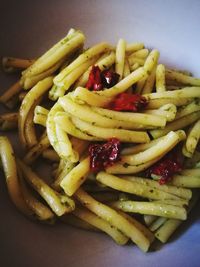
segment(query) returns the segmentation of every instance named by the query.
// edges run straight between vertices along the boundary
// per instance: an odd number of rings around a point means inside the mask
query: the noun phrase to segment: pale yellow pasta
[[[159,217],[150,225],[149,229],[153,232],[154,232],[162,226],[167,220],[167,218],[163,217]]]
[[[88,134],[89,136],[93,136],[101,140],[106,140],[112,138],[117,138],[123,142],[144,143],[146,143],[150,141],[150,139],[147,133],[143,131],[135,131],[122,129],[108,128],[101,127],[95,126],[91,124],[81,120],[76,117],[72,117],[72,121],[76,128],[77,128],[84,133]]]
[[[192,157],[192,153],[188,152],[188,151],[185,146],[184,144],[182,148],[182,153],[185,157],[190,158]]]
[[[84,140],[93,141],[98,141],[103,139],[95,136],[92,136],[88,134],[85,132],[81,131],[81,129],[77,128],[71,120],[69,115],[65,114],[65,116],[55,116],[55,122],[65,131],[69,134],[80,139]],[[55,144],[57,144],[58,143],[54,143],[55,141],[52,142]]]
[[[30,167],[26,166],[22,161],[18,160],[18,163],[24,176],[27,181],[41,196],[48,204],[57,216],[61,216],[65,213],[70,212],[75,208],[75,204],[73,200],[67,196],[66,195],[62,195],[57,192],[56,192],[41,179],[37,174],[32,171]]]
[[[155,237],[163,243],[165,243],[170,237],[174,232],[180,225],[183,222],[180,220],[172,219],[168,219],[155,233]],[[189,206],[188,212],[189,214],[191,210],[196,203],[199,198],[199,196],[195,195],[194,196]]]
[[[104,172],[99,172],[97,175],[96,180],[116,190],[129,193],[146,198],[158,200],[163,199],[178,199],[180,198],[170,193],[162,191],[156,188],[154,188],[148,185],[143,184],[133,181],[129,181],[111,174]]]
[[[182,83],[183,84],[196,86],[200,86],[200,79],[193,77],[187,75],[176,71],[167,69],[166,72],[166,79],[172,80],[178,82]]]
[[[46,134],[44,134],[41,138],[38,143],[37,143],[32,147],[29,149],[24,158],[24,162],[27,164],[32,164],[39,156],[40,154],[50,146],[50,143],[48,138]]]
[[[68,160],[72,162],[77,162],[79,160],[79,156],[77,152],[73,150],[71,142],[66,132],[57,124],[56,123],[55,131],[56,129],[56,134],[58,141],[59,151],[58,155],[65,160]]]
[[[130,65],[130,70],[133,71],[134,71],[140,67],[139,63],[135,62],[137,63],[135,63],[132,65],[128,64]]]
[[[42,96],[51,86],[53,81],[53,77],[48,77],[41,81],[32,88],[27,94],[23,100],[21,106],[20,105],[18,125],[19,125],[19,135],[22,145],[26,146],[26,142],[24,132],[24,128],[25,122],[27,118],[28,113],[36,100]]]
[[[96,94],[97,93],[88,90],[88,89],[81,87],[77,87],[70,95],[71,98],[77,102],[81,104],[86,103],[92,106],[103,107],[110,103],[112,100],[112,98],[110,97],[105,96]]]
[[[4,70],[6,71],[12,69],[10,70],[21,69],[25,69],[27,68],[35,62],[35,60],[33,59],[26,59],[10,57],[3,57],[2,60],[2,65]]]
[[[171,131],[162,139],[156,144],[148,149],[142,152],[140,152],[136,154],[124,156],[122,156],[121,160],[131,165],[137,165],[142,164],[149,161],[154,159],[162,155],[163,156],[171,150],[177,145],[177,143],[185,139],[186,137],[184,131],[175,132]]]
[[[189,202],[189,200],[179,198],[181,199],[177,200],[173,201],[175,200],[158,200],[154,202],[159,203],[163,203],[171,205],[178,206],[186,208],[188,206]],[[191,193],[191,197],[192,195],[192,191],[190,189],[182,188],[181,189],[185,190],[189,190]],[[180,188],[178,187],[177,187],[178,189]]]
[[[64,190],[67,195],[72,196],[77,190],[85,180],[90,170],[90,162],[88,156],[87,158],[83,160],[76,166],[64,177],[63,178],[60,184],[61,188]]]
[[[187,216],[186,214],[186,210],[182,207],[175,206],[160,202],[159,203],[155,201],[150,202],[138,201],[115,201],[117,202],[112,202],[110,206],[115,207],[125,212],[137,213],[141,214],[145,214],[159,216],[164,216],[162,217],[177,219],[186,220]]]
[[[151,130],[150,133],[153,137],[153,138],[157,138],[164,135],[170,131],[174,131],[180,129],[182,129],[186,127],[200,118],[200,111],[196,112],[194,112],[188,115],[184,116],[179,119],[173,121],[167,124],[167,126],[163,129],[159,130]]]
[[[146,78],[147,79],[145,76],[144,78],[137,82],[136,89],[135,88],[134,93],[141,94],[143,90],[144,86],[146,82]]]
[[[95,64],[96,67],[97,65],[100,69],[102,71],[109,68],[110,67],[114,64],[115,60],[115,54],[112,50],[109,54],[105,54],[100,58],[99,58]],[[81,85],[83,88],[86,84],[88,80],[89,74],[92,68],[93,67],[89,67],[89,68],[76,82],[74,86],[74,88],[80,87]]]
[[[150,245],[150,241],[149,240],[136,226],[121,215],[119,213],[108,206],[99,202],[94,199],[81,189],[79,189],[76,193],[76,198],[85,206],[90,210],[92,211],[101,218],[104,219],[114,226],[127,236],[131,238],[131,240],[139,246],[143,251],[147,251]]]
[[[38,139],[36,133],[35,125],[33,120],[34,116],[34,113],[35,105],[33,105],[30,110],[27,116],[24,127],[24,133],[26,141],[27,147],[31,148],[32,147],[38,143]]]
[[[111,225],[107,221],[102,219],[93,213],[86,209],[81,207],[82,208],[78,207],[73,212],[73,214],[84,221],[85,221],[111,236],[115,241],[117,244],[122,245],[126,244],[127,243],[129,238],[124,235],[115,227]]]
[[[157,216],[149,215],[144,215],[144,219],[145,223],[147,226],[151,226],[151,225],[157,218]]]
[[[187,158],[185,161],[185,165],[184,163],[186,169],[189,168],[194,168],[196,173],[196,168],[199,168],[200,156],[200,152],[196,150],[195,151],[192,156],[191,158]]]
[[[156,109],[161,107],[166,104],[173,104],[177,106],[177,107],[186,105],[192,102],[194,100],[191,98],[161,98],[157,99],[152,99],[152,100],[150,99],[148,103],[148,109]]]
[[[144,59],[148,56],[149,52],[149,50],[145,48],[141,49],[132,53],[129,57],[129,58],[133,56],[139,57],[140,58],[144,58]]]
[[[200,135],[200,120],[198,120],[192,127],[190,130],[185,143],[185,147],[188,152],[192,154],[193,154],[199,141]]]
[[[94,58],[89,59],[79,66],[71,71],[62,81],[62,84],[56,85],[49,91],[49,98],[52,100],[56,100],[60,97],[62,97],[65,93],[76,80],[94,63],[96,63],[95,62],[97,58],[96,57],[92,57]]]
[[[120,79],[122,78],[124,70],[125,58],[126,42],[124,39],[120,39],[118,42],[116,49],[116,53],[115,66],[115,72],[119,74],[120,75]]]
[[[128,53],[132,53],[141,49],[143,49],[144,45],[144,43],[129,43],[131,44],[127,44],[126,47],[126,52]]]
[[[154,84],[156,79],[156,65],[152,70],[148,77],[147,77],[144,87],[143,86],[142,94],[147,94],[152,92],[154,88]]]
[[[189,189],[179,187],[166,184],[162,185],[159,184],[159,182],[151,179],[134,176],[128,176],[130,175],[122,176],[120,174],[120,177],[129,181],[137,182],[145,185],[149,185],[150,187],[157,188],[162,191],[170,193],[179,197],[181,198],[178,200],[173,200],[174,202],[175,203],[181,200],[183,201],[183,199],[187,201],[183,204],[187,204],[187,202],[192,196],[192,191]],[[162,201],[164,201],[163,199]]]
[[[14,112],[10,113],[5,113],[1,115],[0,116],[0,129],[1,131],[5,131],[13,129],[16,129],[18,124],[18,114],[17,112]]]
[[[143,144],[139,144],[127,147],[122,149],[121,154],[122,155],[131,155],[136,154],[140,152],[142,152],[150,148],[155,145],[164,138],[166,137],[164,136],[161,137],[156,139],[151,140],[149,143]]]
[[[191,176],[187,177],[189,176],[179,175],[174,175],[174,176],[171,183],[172,184],[176,186],[178,186],[188,188],[200,188],[200,177],[198,176]]]
[[[35,85],[40,81],[53,74],[63,63],[65,59],[63,61],[63,59],[61,60],[57,63],[48,69],[41,73],[31,76],[25,77],[21,82],[23,85],[23,89],[25,89],[25,90],[29,89]]]
[[[17,208],[24,214],[28,216],[32,216],[32,212],[29,209],[23,197],[19,181],[17,174],[17,168],[13,150],[10,142],[8,138],[4,136],[0,136],[0,151],[1,161],[6,180],[6,182],[9,194],[12,201]]]
[[[103,108],[93,107],[92,109],[96,112],[108,118],[124,121],[129,122],[135,124],[146,126],[159,127],[164,127],[166,124],[166,118],[165,118],[162,116],[155,115],[149,114],[140,113],[136,112],[135,113],[129,112],[121,112],[107,109]]]
[[[200,97],[200,87],[184,87],[183,89],[171,91],[167,91],[154,93],[143,95],[147,97],[149,98],[147,99],[152,99],[169,98],[195,98]]]
[[[133,166],[127,163],[122,161],[120,162],[115,163],[113,166],[107,168],[106,170],[108,173],[115,174],[133,174],[141,172],[147,169],[159,160],[162,158],[160,157],[155,159],[154,159],[142,164]]]
[[[132,57],[131,55],[128,59],[130,65],[133,65],[137,63],[139,66],[143,66],[145,62],[145,59],[143,58],[138,57],[134,55]]]
[[[78,48],[83,44],[85,38],[83,34],[79,31],[75,31],[75,32],[69,34],[61,40],[44,54],[33,64],[25,71],[23,73],[23,78],[26,77],[35,75],[41,73],[59,61],[59,60]]]
[[[196,101],[194,101],[192,102],[187,105],[180,108],[179,109],[177,112],[175,120],[176,119],[178,119],[184,116],[191,114],[191,113],[200,111],[200,103]]]
[[[18,168],[18,172],[22,194],[25,201],[30,210],[33,212],[37,219],[44,221],[49,220],[51,223],[55,217],[54,213],[44,204],[36,198],[32,192],[28,187],[25,182],[23,176],[19,167]]]
[[[127,77],[131,72],[130,66],[128,60],[126,59],[125,58],[124,69],[122,78]],[[128,93],[132,93],[132,87],[129,87],[126,92]]]
[[[66,177],[69,172],[76,166],[76,163],[73,163],[69,161],[65,161],[61,159],[58,167],[56,171],[55,177],[54,181],[52,185],[56,190],[60,191],[61,187],[60,188],[60,184],[64,177]]]
[[[57,102],[51,109],[48,114],[46,122],[46,126],[47,134],[49,141],[49,142],[57,153],[58,155],[60,152],[60,148],[58,143],[58,139],[56,133],[56,125],[54,120],[55,114],[59,111],[63,111],[63,110],[59,104]]]
[[[142,129],[146,127],[139,124],[123,120],[119,120],[107,117],[99,112],[97,112],[91,107],[87,105],[80,105],[73,101],[68,96],[64,96],[58,100],[59,103],[65,111],[65,112],[58,112],[55,117],[55,120],[59,120],[59,117],[66,116],[66,112],[68,113],[73,116],[77,117],[82,120],[92,123],[93,125],[107,128],[132,129]]]
[[[62,82],[65,77],[72,71],[90,59],[91,59],[97,55],[104,53],[110,50],[111,50],[111,46],[108,44],[104,42],[102,42],[90,48],[83,53],[69,65],[58,74],[54,79],[54,83],[59,86],[60,85],[62,85]]]
[[[131,73],[119,82],[113,87],[109,89],[106,89],[102,91],[98,91],[96,92],[97,94],[102,96],[113,97],[120,93],[124,92],[125,91],[131,86],[137,82],[141,79],[147,76],[146,71],[141,67]]]
[[[142,113],[148,114],[152,114],[165,117],[167,121],[173,121],[175,118],[177,113],[177,109],[175,105],[168,103],[170,104],[166,104],[162,106],[158,109],[152,110],[154,109],[150,110],[147,110]]]
[[[160,55],[158,50],[155,49],[151,51],[148,56],[145,62],[144,66],[144,70],[149,74],[151,73],[154,68],[157,64],[159,58],[159,54]]]
[[[36,106],[34,110],[34,114],[33,121],[35,124],[43,125],[42,126],[46,127],[46,124],[47,116],[49,112],[50,111],[40,106]]]
[[[188,176],[186,175],[191,176],[200,176],[200,168],[196,168],[192,169],[183,169],[181,172],[182,175],[185,175]]]
[[[166,91],[165,82],[165,66],[163,64],[159,64],[156,69],[156,90],[157,92],[161,92]]]
[[[193,76],[191,72],[187,70],[178,69],[174,68],[168,68],[167,67],[168,71],[181,73],[187,76]]]
[[[7,102],[11,99],[13,98],[11,97],[16,97],[16,95],[20,93],[22,91],[22,87],[20,83],[20,81],[18,81],[15,83],[7,90],[0,96],[0,102],[6,105]]]
[[[152,243],[153,242],[155,238],[152,232],[141,223],[135,219],[134,218],[133,216],[129,215],[126,213],[118,209],[117,210],[119,214],[120,214],[133,224],[149,239],[150,243]]]
[[[124,68],[123,77],[125,77],[129,75],[131,71],[130,68],[130,66],[128,60],[125,60]]]

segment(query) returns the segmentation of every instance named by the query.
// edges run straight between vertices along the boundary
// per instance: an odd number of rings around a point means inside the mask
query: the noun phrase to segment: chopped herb
[[[123,165],[124,168],[128,168],[130,165],[131,164],[125,163]]]

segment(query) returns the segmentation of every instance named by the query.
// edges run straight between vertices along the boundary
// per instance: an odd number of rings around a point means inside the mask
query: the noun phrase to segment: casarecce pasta
[[[68,34],[40,57],[32,60],[15,58],[4,58],[2,63],[6,72],[22,70],[20,79],[0,96],[0,102],[11,109],[20,102],[19,110],[0,115],[1,128],[4,132],[18,128],[19,141],[24,150],[20,155],[14,154],[10,140],[4,136],[0,136],[0,146],[1,166],[5,174],[9,194],[16,207],[28,217],[52,223],[60,219],[83,228],[105,232],[112,237],[114,241],[121,245],[125,245],[129,239],[145,252],[149,250],[155,238],[165,243],[182,221],[186,220],[189,212],[199,197],[200,177],[198,144],[200,136],[200,79],[194,77],[188,72],[170,69],[159,60],[159,53],[157,49],[149,50],[142,42],[128,43],[121,38],[115,46],[103,41],[84,50],[85,35],[80,31],[71,29]],[[49,182],[44,179],[30,166],[34,163],[42,164],[43,160],[48,160],[54,181]],[[140,215],[139,220],[134,218],[135,212]]]

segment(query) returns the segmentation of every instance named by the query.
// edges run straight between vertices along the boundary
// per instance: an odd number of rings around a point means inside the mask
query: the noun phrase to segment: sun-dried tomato
[[[109,108],[116,111],[130,111],[135,112],[139,111],[143,109],[147,106],[148,102],[146,98],[145,97],[138,94],[120,93],[122,94],[118,94],[114,100],[110,103]]]
[[[96,91],[101,90],[103,89],[103,85],[101,75],[101,71],[99,67],[97,66],[93,66],[91,71],[90,71],[88,80],[86,85],[86,89],[87,88],[90,90]]]
[[[109,166],[111,166],[116,162],[120,160],[121,143],[120,142],[117,138],[111,138],[105,143],[104,144],[100,143],[92,144],[89,146],[90,166],[91,171],[96,172],[100,171],[108,167]]]
[[[112,71],[108,70],[103,70],[105,71],[102,71],[101,75],[104,88],[110,88],[114,86],[119,80],[120,75]]]
[[[116,73],[109,70],[105,70],[101,72],[100,68],[97,66],[93,66],[91,71],[90,72],[88,80],[86,86],[89,90],[96,91],[102,90],[104,88],[110,88],[116,84],[118,82],[120,75]]]
[[[174,151],[170,152],[172,153],[169,153],[162,159],[158,162],[152,166],[146,171],[146,175],[149,177],[156,179],[158,179],[160,184],[162,185],[172,180],[174,174],[180,172],[182,169],[182,163],[183,165],[182,158],[177,154],[179,153],[174,153]]]

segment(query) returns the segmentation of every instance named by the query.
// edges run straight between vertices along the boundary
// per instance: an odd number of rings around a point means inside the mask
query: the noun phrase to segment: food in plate
[[[70,29],[67,35],[40,57],[34,60],[14,58],[4,58],[2,62],[5,72],[22,71],[20,79],[0,96],[0,102],[12,110],[0,116],[1,131],[17,130],[20,144],[24,151],[20,156],[14,153],[10,140],[4,134],[0,138],[0,154],[9,194],[16,207],[29,218],[52,224],[58,219],[85,229],[99,230],[108,234],[119,244],[124,246],[130,239],[143,251],[148,251],[155,239],[165,243],[182,222],[187,219],[188,214],[199,198],[200,177],[198,144],[200,136],[200,79],[194,77],[187,71],[171,69],[159,62],[159,50],[145,48],[144,44],[139,42],[129,44],[121,38],[115,46],[103,41],[85,50],[84,46],[85,36],[81,31]],[[53,179],[47,182],[33,167],[43,164],[46,159],[49,164]]]

